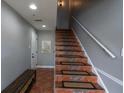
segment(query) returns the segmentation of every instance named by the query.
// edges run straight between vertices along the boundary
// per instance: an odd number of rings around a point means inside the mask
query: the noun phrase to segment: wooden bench
[[[14,81],[6,88],[1,92],[4,93],[27,93],[27,91],[29,91],[31,87],[31,85],[35,82],[36,78],[36,71],[35,70],[31,70],[29,69],[27,70],[22,74]]]

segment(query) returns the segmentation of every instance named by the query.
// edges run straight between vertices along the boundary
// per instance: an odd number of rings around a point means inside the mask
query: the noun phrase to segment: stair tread
[[[76,45],[80,46],[79,45],[78,43],[74,43],[70,42],[72,43],[62,42],[57,42],[56,45],[60,45],[67,46],[78,46]]]
[[[66,37],[58,36],[57,35],[56,40],[59,39],[76,39],[74,36],[70,37],[66,36],[68,37],[64,36]]]
[[[64,53],[71,54],[69,53],[75,54],[79,54],[77,53],[84,54],[84,52],[83,51],[79,52],[71,51],[56,51],[56,53]]]
[[[96,90],[98,89],[99,90],[104,90],[99,84],[90,82],[86,82],[76,81],[60,81],[62,82],[57,82],[56,84],[56,88],[62,88],[75,89],[90,89],[93,90],[91,89]]]
[[[81,58],[74,58],[62,57],[56,57],[56,59],[60,59],[66,61],[73,61],[71,62],[80,61],[87,60],[87,57]]]
[[[78,45],[80,44],[76,42],[76,43],[69,42],[71,43],[65,42],[56,42],[56,45],[66,45],[64,46],[69,45]]]
[[[81,48],[79,47],[63,47],[59,46],[61,47],[56,47],[56,51],[71,51],[78,52],[82,52]]]
[[[76,67],[91,67],[91,65],[82,65],[84,64],[80,65],[68,64],[56,64],[56,66],[63,66]]]
[[[56,51],[56,56],[72,56],[77,57],[77,56],[81,57],[85,57],[84,53],[82,52],[78,52],[66,51]]]
[[[71,55],[73,56],[69,55],[71,56],[63,55],[58,55],[60,56],[56,55],[56,57],[63,57],[74,58],[86,58],[83,56],[75,56]]]
[[[74,75],[89,76],[96,76],[94,73],[86,71],[74,70],[60,70],[62,71],[57,71],[56,74],[59,75],[71,75],[69,76]]]
[[[65,40],[67,41],[61,40],[60,41],[56,41],[56,43],[77,43],[77,41],[71,41],[67,40],[69,41]]]
[[[75,49],[57,49],[56,47],[56,51],[65,51],[69,52],[73,50],[75,52],[83,52],[81,50]]]
[[[77,41],[76,38],[70,37],[71,38],[67,37],[58,37],[57,39],[56,37],[56,42],[59,41],[69,41],[74,40],[72,41]]]
[[[78,41],[74,40],[58,40],[55,42],[65,42],[70,43],[68,42],[76,43]]]
[[[90,64],[81,62],[59,62],[61,63],[57,63],[57,65],[69,65],[82,66],[92,66]]]

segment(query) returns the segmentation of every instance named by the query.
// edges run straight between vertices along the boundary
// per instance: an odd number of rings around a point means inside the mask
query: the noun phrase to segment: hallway
[[[123,12],[123,0],[1,0],[1,93],[30,93],[49,93],[123,93],[123,16],[122,18]]]

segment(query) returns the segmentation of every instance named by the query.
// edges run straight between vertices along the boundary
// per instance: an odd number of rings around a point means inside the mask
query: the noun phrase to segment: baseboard
[[[98,77],[98,83],[105,89],[106,93],[110,93],[109,92],[102,79],[98,73],[95,67],[87,53],[80,40],[76,34],[73,28],[72,29],[72,30],[74,33],[81,47],[85,54],[88,59],[89,64],[91,64],[92,65],[93,71]]]
[[[55,66],[47,66],[37,65],[36,68],[55,68]]]

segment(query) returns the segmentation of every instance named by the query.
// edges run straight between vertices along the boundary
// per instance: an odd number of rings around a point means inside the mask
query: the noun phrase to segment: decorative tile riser
[[[56,62],[56,65],[70,65],[81,66],[85,65],[86,66],[91,66],[86,62]]]
[[[79,44],[77,43],[66,43],[60,42],[58,43],[57,41],[56,45],[59,46],[79,46]]]
[[[56,38],[56,42],[57,40],[61,40],[65,39],[63,40],[67,39],[65,40],[70,39],[68,40],[72,39],[70,40],[75,40],[77,39],[73,36],[62,36],[64,37],[60,36],[57,36]]]
[[[74,32],[68,31],[58,31],[55,33],[72,33]]]
[[[56,41],[61,40],[65,41],[64,40],[76,41],[77,41],[76,37],[75,39],[68,39],[70,38],[66,39],[60,38],[56,38]]]
[[[77,89],[73,90],[75,89],[70,89],[60,88],[56,88],[55,91],[55,93],[105,93],[104,90],[75,90]]]
[[[81,53],[82,49],[79,47],[67,47],[61,46],[57,46],[56,48],[56,52],[58,49],[58,51],[60,50],[63,51],[61,50],[66,51],[80,51]]]
[[[97,77],[95,76],[86,76],[72,75],[56,75],[55,80],[57,81],[55,82],[68,81],[75,81],[88,82],[97,83]]]
[[[76,49],[72,48],[68,49],[70,48],[56,48],[56,51],[69,51],[67,52],[72,51],[77,52],[81,52],[81,49]]]
[[[58,31],[55,33],[74,33],[71,31]]]
[[[75,70],[86,71],[91,72],[92,71],[92,67],[90,66],[76,66],[64,65],[56,65],[56,71],[67,70]]]
[[[56,57],[56,62],[80,62],[87,63],[88,62],[86,58],[68,58],[60,57]]]
[[[92,66],[90,64],[81,62],[56,62],[56,65],[63,65],[76,66]]]
[[[73,43],[77,43],[77,41],[75,40],[56,40],[56,44],[58,41],[59,43],[61,42],[64,43],[62,42]]]
[[[62,33],[60,32],[55,34],[73,34],[73,32],[66,33]]]
[[[55,35],[60,36],[66,36],[71,37],[69,36],[74,36],[74,34],[62,34],[58,33]]]
[[[73,56],[77,57],[75,56],[80,57],[85,57],[83,53],[84,52],[71,52],[67,51],[67,52],[60,51],[56,51],[56,56]]]
[[[77,39],[73,36],[69,36],[71,37],[65,36],[58,36],[57,35],[56,40],[59,39]]]
[[[77,39],[57,39],[56,42],[63,41],[77,41]]]

